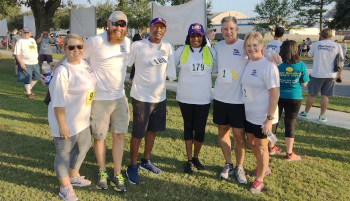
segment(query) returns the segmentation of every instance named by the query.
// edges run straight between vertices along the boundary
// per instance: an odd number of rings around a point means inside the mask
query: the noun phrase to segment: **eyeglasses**
[[[76,48],[75,47],[80,50],[83,49],[83,45],[72,45],[68,46],[65,47],[68,47],[68,50],[72,51]]]
[[[126,27],[126,22],[120,23],[116,22],[112,22],[112,25],[116,27],[120,26],[121,27]]]

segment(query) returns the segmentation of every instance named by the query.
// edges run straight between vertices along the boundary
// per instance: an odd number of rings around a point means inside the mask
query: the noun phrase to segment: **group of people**
[[[117,191],[127,191],[121,170],[124,148],[124,136],[128,131],[130,116],[128,101],[125,93],[124,84],[127,66],[135,68],[130,94],[133,108],[133,125],[130,144],[130,163],[127,168],[126,175],[131,184],[140,184],[139,169],[158,174],[162,171],[151,161],[152,151],[157,133],[166,129],[166,77],[171,81],[178,79],[178,85],[176,99],[179,104],[184,123],[184,139],[187,157],[183,171],[190,174],[196,169],[201,170],[206,168],[200,161],[200,151],[205,138],[205,129],[211,103],[213,99],[213,122],[218,125],[218,139],[225,161],[220,177],[225,180],[234,177],[239,184],[247,184],[244,163],[247,140],[258,162],[254,173],[256,178],[249,191],[259,194],[264,187],[264,178],[272,172],[269,166],[269,155],[282,151],[274,144],[268,142],[267,135],[276,132],[279,117],[285,110],[286,161],[296,161],[302,159],[293,150],[296,119],[302,100],[302,87],[308,83],[309,78],[305,65],[300,59],[297,42],[290,40],[280,43],[271,43],[269,47],[277,46],[279,50],[274,54],[265,55],[263,36],[257,32],[249,32],[242,41],[239,37],[236,17],[224,17],[221,22],[221,29],[224,39],[211,47],[205,34],[203,25],[196,23],[190,25],[184,45],[175,51],[170,43],[162,39],[167,29],[167,22],[161,18],[154,18],[150,23],[150,39],[132,41],[126,37],[128,22],[127,16],[122,11],[114,11],[107,21],[107,31],[83,41],[77,34],[69,34],[64,40],[65,57],[60,60],[53,69],[53,77],[49,85],[51,100],[48,107],[48,119],[56,150],[54,165],[56,174],[61,184],[59,196],[65,200],[78,200],[72,186],[88,186],[92,182],[80,175],[79,171],[91,143],[91,135],[94,140],[94,150],[99,168],[96,185],[98,189],[107,189],[109,184]],[[14,53],[19,64],[19,73],[23,74],[21,79],[25,84],[26,93],[30,94],[37,75],[38,61],[32,58],[38,58],[35,39],[30,39],[30,32],[24,28],[24,40],[19,40],[16,44]],[[114,168],[113,176],[109,176],[106,170],[106,139],[108,132],[112,133],[112,153]],[[328,87],[323,87],[318,84],[310,85],[314,89],[311,95],[317,94],[320,89],[323,96],[331,96],[330,85],[327,80],[320,82]],[[138,165],[138,152],[143,138],[145,138],[144,156]],[[232,159],[230,134],[232,130],[234,141],[235,166]],[[312,47],[308,54],[324,62]],[[276,41],[284,30],[278,27],[275,32]],[[214,93],[212,95],[212,77],[216,74]],[[328,30],[320,32],[323,38],[325,33],[330,34]],[[326,65],[321,72],[329,71]],[[276,62],[283,63],[277,67]]]

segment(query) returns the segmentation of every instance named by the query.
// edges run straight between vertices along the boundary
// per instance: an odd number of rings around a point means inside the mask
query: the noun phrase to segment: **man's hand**
[[[60,136],[62,139],[69,139],[70,137],[70,131],[67,125],[65,125],[59,128]]]
[[[26,70],[27,69],[25,64],[24,63],[20,63],[20,66],[22,70]]]

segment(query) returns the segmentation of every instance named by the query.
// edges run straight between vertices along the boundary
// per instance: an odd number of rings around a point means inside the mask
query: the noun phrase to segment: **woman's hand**
[[[268,134],[272,132],[272,120],[266,119],[263,124],[263,126],[262,130],[263,134],[267,135]]]
[[[62,139],[69,139],[70,137],[70,131],[67,125],[63,125],[65,126],[62,126],[59,128],[60,136]]]

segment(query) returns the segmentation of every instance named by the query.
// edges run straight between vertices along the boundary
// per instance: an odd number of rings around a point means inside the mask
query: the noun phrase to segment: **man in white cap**
[[[29,99],[34,99],[34,93],[32,93],[32,89],[40,78],[40,68],[38,64],[38,54],[36,41],[31,37],[31,32],[28,27],[23,27],[23,37],[16,42],[13,55],[14,54],[18,62],[18,81],[23,82],[25,90],[26,97]]]
[[[130,51],[130,39],[126,38],[128,20],[125,14],[120,11],[115,11],[110,16],[107,22],[107,31],[96,36],[89,38],[84,44],[84,49],[83,58],[89,61],[97,79],[97,88],[93,98],[91,116],[91,128],[94,139],[94,149],[99,168],[97,188],[102,189],[107,189],[108,185],[107,181],[108,177],[106,170],[106,148],[105,141],[108,131],[112,133],[113,142],[112,143],[112,152],[114,167],[114,174],[110,183],[116,191],[125,191],[124,179],[121,173],[121,168],[124,149],[124,134],[128,132],[129,118],[129,108],[127,99],[125,94],[124,83],[126,72],[126,66],[127,56]]]
[[[207,44],[209,47],[212,47],[212,43],[211,45],[212,40],[214,40],[216,35],[216,29],[214,28],[207,28],[205,35],[206,36]]]
[[[139,183],[137,159],[141,141],[145,136],[145,143],[144,158],[142,158],[140,168],[153,173],[158,174],[162,171],[151,162],[151,153],[157,132],[166,130],[166,88],[165,84],[166,76],[171,80],[176,79],[175,60],[172,45],[162,39],[166,31],[166,21],[161,18],[154,18],[150,24],[150,39],[143,40],[134,42],[131,47],[130,55],[128,59],[128,67],[135,63],[135,75],[130,94],[132,98],[133,110],[133,128],[130,149],[130,164],[127,170],[127,175],[130,183],[135,184]]]

